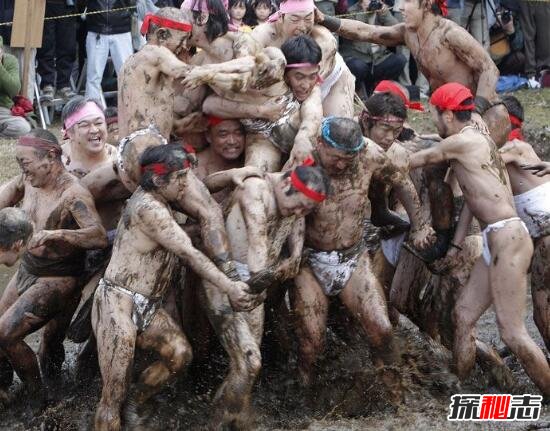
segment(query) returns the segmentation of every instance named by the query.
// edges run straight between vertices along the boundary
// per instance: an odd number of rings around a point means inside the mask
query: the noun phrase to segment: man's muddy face
[[[315,66],[305,67],[297,69],[288,69],[285,75],[285,79],[288,85],[291,89],[296,99],[300,102],[302,102],[308,98],[317,83],[318,78],[319,66]]]
[[[418,29],[421,25],[423,20],[424,14],[424,2],[429,0],[403,0],[400,7],[400,10],[403,15],[405,25],[408,30],[414,30]]]
[[[209,19],[209,15],[208,12],[201,12],[200,16],[193,21],[193,27],[188,43],[191,46],[196,46],[201,43],[201,41],[207,40],[206,33],[206,25]]]
[[[287,194],[291,189],[291,182],[290,178],[287,178],[282,182],[283,192],[278,202],[279,211],[283,217],[288,217],[294,215],[298,217],[302,217],[310,213],[318,203],[298,191],[294,190],[294,193]]]
[[[163,40],[163,45],[171,51],[177,56],[188,50],[188,42],[191,36],[191,33],[173,29],[169,29],[167,32],[167,38]]]
[[[225,120],[209,129],[207,136],[213,151],[222,158],[228,160],[236,160],[241,156],[244,150],[245,142],[245,138],[242,126],[238,120]]]
[[[108,137],[107,138],[107,143],[108,143],[114,146],[118,146],[119,142],[119,129],[118,122],[113,122],[107,126]]]
[[[104,118],[99,116],[94,117],[86,117],[77,123],[67,131],[69,137],[72,143],[77,145],[87,153],[96,154],[102,152],[104,149],[107,138],[107,126]]]
[[[0,264],[10,267],[14,265],[17,261],[24,250],[23,241],[17,241],[10,249],[6,250],[0,248]]]
[[[403,128],[403,120],[391,115],[386,115],[383,120],[377,120],[368,132],[368,137],[385,150],[387,150],[395,141],[399,136]],[[389,120],[391,121],[384,121],[384,119]],[[396,122],[397,119],[400,122]]]
[[[55,162],[52,157],[45,155],[42,158],[37,150],[31,147],[18,146],[16,148],[16,159],[26,181],[29,181],[32,186],[39,188],[45,185],[49,179],[50,173]]]
[[[357,160],[357,153],[347,153],[332,147],[321,140],[317,143],[317,149],[320,159],[321,165],[330,176],[340,176],[350,172]]]
[[[271,13],[271,9],[264,3],[261,3],[254,9],[257,19],[262,22],[266,21],[268,17],[269,17]]]
[[[432,105],[431,104],[429,109],[433,123],[437,126],[438,134],[443,138],[445,138],[449,136],[449,129],[446,123],[445,123],[443,115],[438,112],[437,108]]]
[[[285,14],[282,19],[282,29],[284,38],[288,39],[295,36],[304,35],[308,35],[312,30],[314,23],[314,15],[313,11],[311,12],[305,12],[290,14]]]

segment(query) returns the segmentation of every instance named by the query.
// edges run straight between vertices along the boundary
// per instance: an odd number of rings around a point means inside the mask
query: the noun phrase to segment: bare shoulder
[[[93,197],[91,193],[87,187],[83,184],[77,178],[72,175],[67,173],[67,178],[63,180],[65,189],[62,195],[62,199],[69,201],[84,200],[88,201],[93,202]]]
[[[404,146],[401,142],[395,141],[386,153],[390,160],[397,166],[404,169],[408,166],[408,161],[412,152]]]
[[[325,43],[330,43],[336,45],[336,40],[330,31],[326,28],[322,26],[318,25],[314,25],[310,34],[310,35],[318,44]]]
[[[251,37],[263,47],[272,45],[276,42],[278,38],[275,23],[264,23],[257,26],[251,33]]]

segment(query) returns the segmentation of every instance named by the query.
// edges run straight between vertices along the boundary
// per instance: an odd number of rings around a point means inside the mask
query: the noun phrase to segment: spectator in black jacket
[[[37,70],[41,77],[40,86],[42,90],[42,100],[49,103],[54,97],[55,88],[57,88],[57,97],[67,100],[75,95],[70,86],[70,77],[76,56],[76,21],[74,17],[44,21],[42,48],[38,49],[36,57],[38,64]],[[75,9],[73,0],[46,0],[46,17],[56,17],[74,13]]]
[[[133,53],[131,33],[131,16],[135,9],[122,10],[111,12],[116,9],[135,6],[136,0],[85,0],[84,4],[87,8],[87,12],[98,11],[106,11],[100,14],[87,15],[86,19],[88,32],[86,41],[87,63],[86,97],[101,100],[101,82],[108,57],[110,53],[117,75],[125,60]]]

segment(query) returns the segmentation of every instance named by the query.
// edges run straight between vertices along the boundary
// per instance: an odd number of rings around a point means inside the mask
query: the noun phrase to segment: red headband
[[[399,86],[395,83],[389,80],[383,80],[375,87],[374,92],[389,92],[396,95],[402,99],[405,104],[407,108],[424,112],[424,107],[421,103],[417,102],[411,102],[406,95]]]
[[[447,17],[448,15],[448,9],[446,0],[436,0],[436,2],[440,9],[442,14],[442,16]]]
[[[369,114],[367,110],[363,110],[360,115],[361,120],[365,117],[375,121],[382,121],[390,123],[404,123],[405,120],[394,116],[393,115],[389,115],[384,117],[380,116],[373,116]]]
[[[169,173],[184,169],[189,169],[192,165],[188,157],[184,160],[181,168],[176,167],[171,169],[164,163],[154,163],[143,166],[141,166],[141,173],[150,172],[156,175],[160,176],[165,175]],[[189,154],[195,154],[195,148],[188,144],[182,144],[183,149]]]
[[[215,126],[219,124],[224,121],[226,120],[212,115],[208,115],[207,118],[208,126],[211,127]]]
[[[475,108],[474,102],[468,105],[461,105],[461,103],[468,99],[473,99],[473,95],[469,89],[461,84],[457,83],[447,83],[435,90],[431,97],[430,102],[433,105],[443,110],[460,111],[473,111]]]
[[[43,149],[46,150],[53,150],[57,154],[61,154],[62,150],[60,146],[52,142],[38,137],[28,136],[23,136],[18,139],[17,145]]]
[[[317,202],[322,202],[326,199],[326,195],[318,192],[310,188],[305,184],[301,181],[297,174],[296,169],[294,169],[290,176],[292,186],[304,195],[309,198]],[[313,166],[315,162],[311,157],[307,157],[301,166],[308,167]]]
[[[192,25],[187,23],[183,23],[166,18],[157,16],[150,13],[147,13],[144,18],[140,31],[142,35],[147,35],[149,28],[151,22],[161,27],[174,29],[186,32],[192,32]]]
[[[517,127],[521,127],[523,122],[522,120],[512,114],[509,114],[509,118],[512,125]]]
[[[116,116],[112,117],[106,118],[106,125],[110,125],[114,123],[118,123],[118,118],[119,117]]]
[[[518,139],[523,141],[525,140],[521,130],[521,128],[514,128],[509,134],[507,138],[508,141],[513,141],[511,140]]]

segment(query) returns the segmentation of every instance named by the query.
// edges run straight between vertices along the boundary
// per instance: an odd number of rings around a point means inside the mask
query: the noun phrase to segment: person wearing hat
[[[473,368],[476,349],[474,336],[476,323],[491,304],[494,308],[501,338],[517,357],[529,376],[545,396],[550,395],[550,369],[543,353],[529,335],[525,326],[525,304],[527,284],[527,274],[533,253],[533,245],[527,228],[516,212],[509,180],[504,163],[497,151],[497,147],[486,131],[480,129],[472,119],[472,114],[475,108],[474,97],[468,88],[458,83],[448,83],[439,87],[432,95],[430,102],[431,115],[443,140],[431,148],[410,155],[410,169],[441,162],[448,161],[464,194],[465,202],[451,245],[444,259],[448,265],[460,265],[456,256],[461,249],[469,225],[475,216],[482,227],[483,251],[475,263],[466,286],[460,292],[453,311],[455,330],[453,353],[457,374],[460,379],[465,379]]]
[[[19,113],[12,110],[14,103],[13,98],[21,91],[21,82],[19,72],[19,65],[16,57],[4,51],[3,43],[3,39],[0,35],[0,137],[7,138],[16,138],[30,132],[31,128],[30,124],[25,120],[24,116],[14,115]]]

